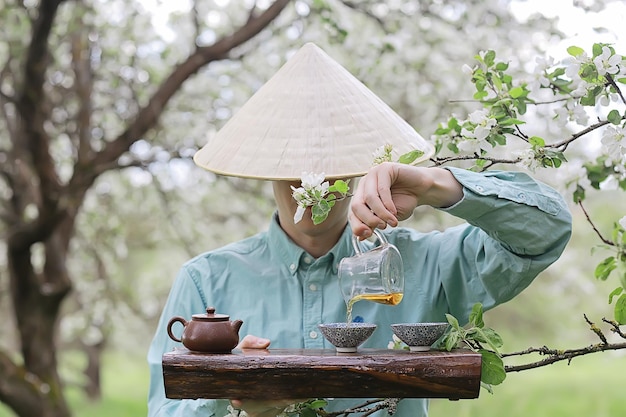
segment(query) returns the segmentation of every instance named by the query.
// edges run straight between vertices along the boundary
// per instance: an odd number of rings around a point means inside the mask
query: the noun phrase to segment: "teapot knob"
[[[207,307],[206,311],[207,313],[207,315],[214,315],[215,311],[215,307]]]

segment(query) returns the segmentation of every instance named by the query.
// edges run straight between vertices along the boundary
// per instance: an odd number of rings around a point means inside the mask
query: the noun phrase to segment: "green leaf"
[[[605,259],[598,264],[595,269],[594,274],[595,278],[604,281],[607,279],[610,274],[616,267],[616,259],[612,256]]]
[[[515,87],[509,91],[509,93],[512,98],[518,98],[524,95],[525,91],[523,88],[518,86],[519,87]]]
[[[455,118],[453,117],[449,119],[447,124],[448,128],[453,129],[454,129],[458,126],[459,126],[458,120]]]
[[[576,189],[573,194],[573,200],[576,205],[580,202],[584,201],[586,196],[584,188],[577,184]]]
[[[420,157],[424,155],[424,152],[420,150],[413,150],[409,152],[404,154],[399,157],[398,162],[405,164],[410,164],[412,163]]]
[[[609,294],[609,298],[608,303],[612,305],[613,297],[619,295],[623,292],[623,287],[619,286],[621,287],[618,287]]]
[[[315,399],[317,400],[313,400],[307,403],[307,407],[313,409],[319,409],[324,407],[328,405],[328,403],[326,400],[322,399]]]
[[[518,119],[512,118],[505,118],[505,119],[499,122],[500,126],[504,126],[519,125],[524,124],[527,122]]]
[[[472,310],[469,316],[470,325],[480,328],[484,327],[483,314],[483,307],[481,303],[475,303],[472,308]]]
[[[460,337],[459,338],[459,333],[456,331],[451,331],[445,338],[445,348],[447,351],[451,351],[453,349],[457,347]]]
[[[310,408],[305,408],[300,411],[300,417],[316,417],[317,415],[316,411]]]
[[[529,143],[534,147],[544,147],[545,145],[545,140],[542,138],[537,136],[533,136],[529,138]]]
[[[320,224],[325,221],[329,214],[331,209],[334,204],[334,201],[332,204],[325,200],[321,200],[316,204],[311,207],[312,213],[312,220],[315,225]]]
[[[496,70],[499,71],[505,71],[508,69],[509,65],[508,63],[502,62],[498,62],[495,67]]]
[[[484,61],[488,68],[489,67],[493,65],[495,60],[496,55],[494,50],[489,50],[485,53],[484,60]]]
[[[488,94],[487,92],[483,90],[484,91],[479,91],[474,94],[473,97],[474,99],[479,100],[480,100],[486,97]]]
[[[492,329],[487,327],[488,328],[478,329],[477,335],[473,338],[480,342],[488,344],[494,351],[498,352],[498,348],[502,347],[503,341],[500,335]]]
[[[619,111],[614,109],[615,110],[611,110],[607,116],[607,120],[611,123],[615,125],[619,125],[620,124],[622,120],[622,116],[620,115]]]
[[[572,56],[576,57],[584,53],[584,51],[582,48],[575,46],[571,46],[567,48],[567,52]]]
[[[481,378],[481,382],[492,385],[499,385],[505,380],[506,374],[503,361],[498,355],[493,352],[482,349],[478,351],[482,355]]]
[[[594,58],[601,55],[602,53],[602,49],[604,45],[599,43],[594,43],[592,48],[593,56]]]
[[[461,326],[459,324],[458,320],[454,316],[450,314],[446,314],[446,318],[448,322],[454,329],[459,330],[461,329]]]
[[[329,187],[328,191],[331,192],[337,192],[343,195],[346,195],[349,191],[349,183],[343,180],[336,180],[333,184],[333,185]]]
[[[497,90],[502,90],[502,82],[499,77],[495,76],[492,79],[492,81],[494,85]]]
[[[622,294],[618,299],[616,303],[614,311],[615,319],[620,325],[622,325],[626,324],[626,294]]]

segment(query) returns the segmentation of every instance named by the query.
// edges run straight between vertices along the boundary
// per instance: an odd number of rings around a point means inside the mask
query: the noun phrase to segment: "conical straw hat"
[[[194,156],[195,164],[217,174],[238,177],[271,180],[299,180],[304,172],[319,174],[324,173],[327,179],[350,178],[364,175],[373,164],[375,151],[386,144],[392,145],[394,159],[415,149],[425,152],[415,163],[428,159],[435,150],[412,127],[363,84],[313,43],[307,43],[266,83],[240,109]]]

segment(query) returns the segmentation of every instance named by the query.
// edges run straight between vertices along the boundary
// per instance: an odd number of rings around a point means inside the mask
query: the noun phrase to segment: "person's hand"
[[[268,339],[252,335],[246,335],[239,343],[236,348],[239,349],[266,349],[270,344],[270,340]]]
[[[250,417],[274,417],[279,414],[289,405],[296,401],[290,400],[285,400],[281,401],[277,400],[265,401],[245,400],[233,399],[230,401],[233,408],[245,411]],[[252,335],[246,335],[237,346],[238,349],[266,349],[270,344],[270,340]]]
[[[350,223],[354,234],[362,240],[371,236],[375,228],[384,229],[389,225],[393,227],[397,226],[399,221],[408,219],[418,205],[430,205],[434,207],[448,207],[459,201],[463,195],[463,188],[449,171],[441,168],[430,168],[418,167],[397,163],[383,163],[372,168],[360,181],[352,198],[349,216]]]
[[[275,417],[283,412],[286,407],[292,404],[299,402],[298,400],[270,400],[266,401],[246,400],[245,401],[239,400],[231,400],[232,407],[236,409],[245,411],[250,417]]]

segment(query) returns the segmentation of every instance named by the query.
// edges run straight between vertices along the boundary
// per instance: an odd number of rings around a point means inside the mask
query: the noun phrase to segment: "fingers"
[[[290,405],[299,402],[303,402],[300,400],[269,400],[267,401],[251,400],[230,399],[230,403],[234,409],[243,410],[251,417],[274,417],[282,413],[285,408]]]
[[[388,164],[383,164],[373,168],[365,177],[361,179],[352,199],[349,218],[353,233],[361,239],[364,239],[370,236],[375,228],[384,229],[388,225],[396,227],[398,223],[396,207],[392,197],[391,188],[394,180],[394,171],[392,166]]]
[[[266,349],[270,344],[270,340],[268,339],[255,336],[251,335],[246,335],[240,342],[237,346],[237,348],[242,349]]]

